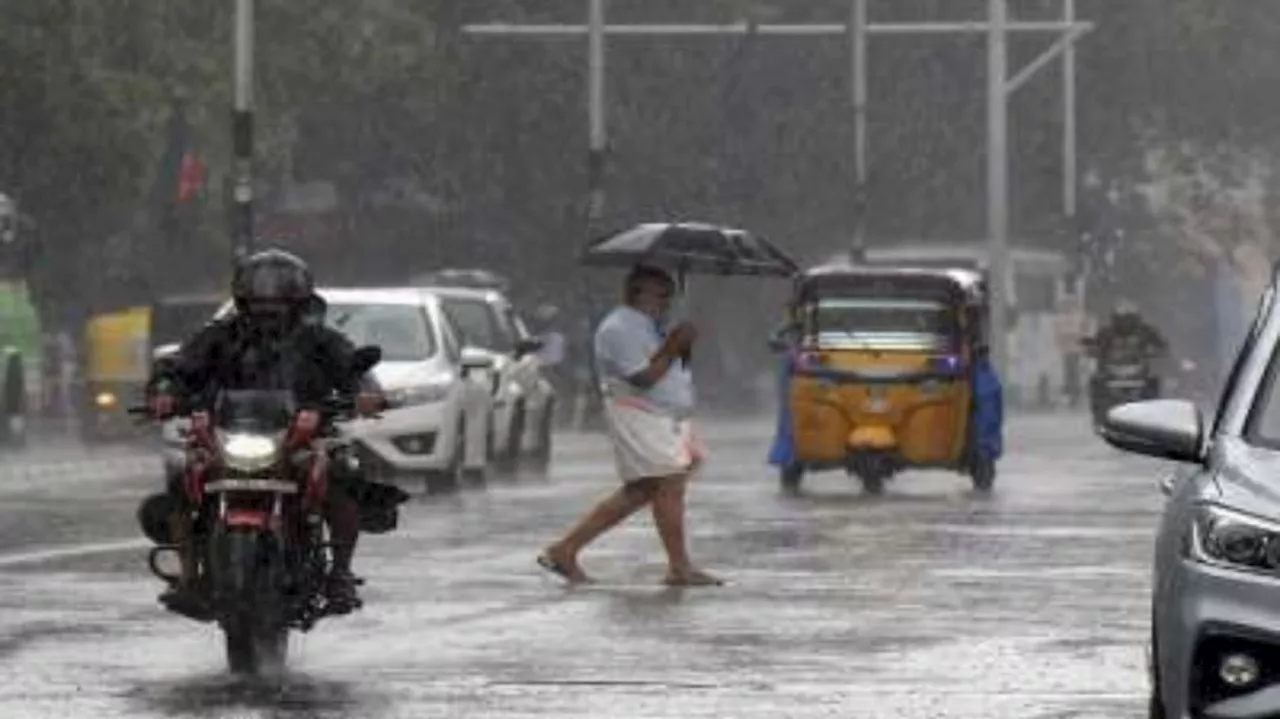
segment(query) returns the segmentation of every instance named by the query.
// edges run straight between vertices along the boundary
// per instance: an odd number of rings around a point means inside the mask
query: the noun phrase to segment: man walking
[[[661,269],[637,265],[625,280],[625,301],[603,320],[594,337],[595,358],[603,392],[609,433],[623,486],[604,499],[561,539],[548,547],[538,558],[538,564],[575,584],[591,581],[578,562],[578,555],[587,544],[643,507],[650,506],[670,565],[664,583],[674,586],[703,586],[723,584],[719,579],[695,567],[688,556],[684,532],[685,497],[688,480],[703,460],[690,420],[694,402],[692,375],[680,357],[687,356],[697,336],[693,326],[684,322],[665,332],[664,325],[674,287],[673,279]]]

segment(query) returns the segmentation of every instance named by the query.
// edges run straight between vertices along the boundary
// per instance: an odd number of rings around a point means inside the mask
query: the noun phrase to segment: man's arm
[[[641,389],[647,389],[661,380],[692,341],[693,329],[686,325],[681,325],[668,334],[661,346],[653,354],[648,354],[646,337],[639,331],[628,331],[626,327],[615,326],[602,331],[597,338],[596,347],[597,355],[610,361],[621,375],[632,385]]]
[[[633,385],[643,389],[651,387],[663,378],[671,366],[681,356],[681,351],[675,348],[669,338],[650,359],[647,366],[642,370],[628,376],[627,380]]]
[[[148,394],[167,394],[175,397],[188,399],[204,390],[212,380],[217,361],[217,354],[229,338],[225,324],[215,322],[205,326],[181,345],[175,354],[156,363],[148,383]]]
[[[361,390],[362,378],[354,373],[354,367],[356,347],[343,333],[324,326],[317,326],[316,328],[326,361],[324,363],[328,381],[333,389],[341,395],[353,396]]]

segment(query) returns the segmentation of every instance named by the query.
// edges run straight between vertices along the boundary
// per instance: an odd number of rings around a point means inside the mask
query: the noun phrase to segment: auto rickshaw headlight
[[[797,366],[803,369],[814,369],[822,365],[822,359],[820,353],[807,351],[799,354],[797,358]]]
[[[117,396],[113,393],[104,391],[99,393],[95,397],[95,405],[100,409],[106,410],[114,407],[117,403]]]

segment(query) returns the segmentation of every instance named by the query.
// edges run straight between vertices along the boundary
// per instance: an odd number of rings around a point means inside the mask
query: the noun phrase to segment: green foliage
[[[459,34],[461,22],[493,20],[582,21],[582,0],[466,2],[369,0],[355,5],[322,0],[257,1],[256,175],[268,185],[303,164],[307,175],[366,190],[391,172],[408,172],[471,218],[471,228],[495,226],[516,236],[497,258],[554,275],[572,257],[582,229],[586,128],[582,42],[482,39]],[[0,190],[14,194],[38,224],[41,247],[30,282],[45,315],[82,309],[145,263],[158,242],[148,196],[166,144],[166,127],[175,98],[184,96],[195,142],[210,170],[193,242],[212,259],[225,253],[222,181],[230,165],[232,3],[183,0],[43,0],[0,3]],[[803,256],[824,256],[851,228],[852,125],[848,97],[848,45],[843,39],[761,39],[745,50],[741,40],[611,41],[609,215],[617,223],[672,214],[742,222],[773,236]],[[1242,0],[1078,0],[1079,14],[1100,26],[1079,45],[1080,165],[1135,184],[1151,181],[1147,152],[1190,141],[1203,157],[1276,156],[1280,134],[1280,5]],[[982,103],[985,70],[982,38],[877,37],[871,42],[870,231],[874,237],[981,236],[985,223]],[[1048,233],[1056,220],[1060,194],[1058,78],[1051,67],[1014,97],[1011,127],[1015,233]],[[848,0],[717,0],[705,2],[610,2],[611,19],[620,22],[844,21]],[[872,20],[981,19],[985,3],[975,0],[869,0]],[[1055,17],[1058,4],[1044,0],[1011,0],[1017,17]],[[1044,47],[1044,38],[1014,42],[1015,58],[1026,60]],[[470,251],[486,241],[469,228],[452,240]]]

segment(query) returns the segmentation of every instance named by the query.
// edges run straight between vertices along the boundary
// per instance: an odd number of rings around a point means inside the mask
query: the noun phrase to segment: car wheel
[[[506,445],[496,460],[496,464],[501,471],[514,474],[518,470],[522,444],[526,421],[524,405],[522,401],[514,407]]]
[[[456,491],[460,486],[463,472],[465,445],[465,426],[460,425],[455,435],[454,449],[448,466],[442,470],[428,472],[425,481],[425,490],[427,494],[433,494]]]

